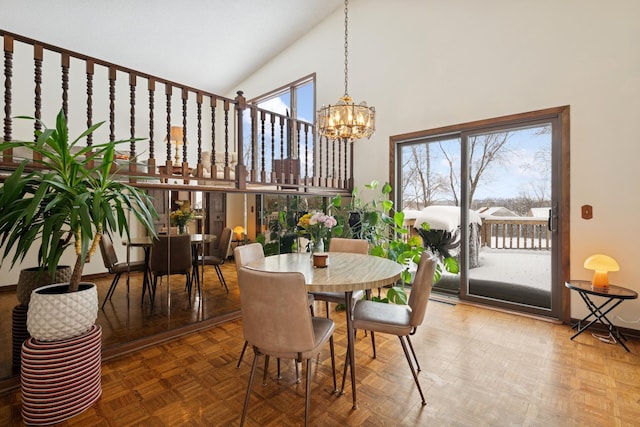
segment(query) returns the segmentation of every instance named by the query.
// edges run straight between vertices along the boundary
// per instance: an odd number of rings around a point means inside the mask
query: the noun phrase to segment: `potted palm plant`
[[[97,249],[102,233],[115,232],[129,236],[128,212],[134,215],[150,235],[156,236],[153,221],[157,214],[148,195],[143,190],[117,180],[118,169],[114,164],[116,145],[131,140],[115,141],[83,147],[76,145],[104,123],[98,123],[90,127],[70,143],[65,115],[61,110],[57,117],[55,127],[37,131],[35,141],[13,141],[0,143],[0,152],[10,148],[33,153],[33,159],[24,160],[6,180],[0,190],[0,242],[3,247],[1,261],[11,258],[11,266],[22,263],[34,245],[38,245],[38,264],[41,271],[47,270],[53,277],[64,251],[71,246],[75,251],[76,257],[69,283],[44,286],[33,292],[27,319],[28,332],[35,338],[46,341],[63,339],[82,334],[92,326],[97,316],[97,291],[94,284],[81,283],[83,267]],[[50,304],[35,299],[37,295],[48,296],[61,295],[72,300],[69,304],[57,302]],[[72,326],[69,320],[59,321],[52,318],[59,315],[77,317],[84,325]],[[88,309],[79,306],[84,300],[91,305]],[[78,295],[87,292],[87,298]],[[34,167],[27,168],[31,161]]]

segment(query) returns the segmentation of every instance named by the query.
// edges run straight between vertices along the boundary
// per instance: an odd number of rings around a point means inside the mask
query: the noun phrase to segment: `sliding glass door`
[[[561,164],[563,160],[561,114],[544,114],[537,118],[530,115],[517,119],[486,121],[460,126],[460,131],[434,132],[394,141],[396,195],[396,203],[405,213],[408,225],[418,227],[426,221],[432,230],[426,235],[425,244],[439,255],[456,257],[460,264],[460,274],[444,273],[440,281],[433,286],[436,291],[457,295],[462,299],[557,318],[561,316],[563,282],[558,268],[565,255],[557,241],[562,203],[563,174]]]

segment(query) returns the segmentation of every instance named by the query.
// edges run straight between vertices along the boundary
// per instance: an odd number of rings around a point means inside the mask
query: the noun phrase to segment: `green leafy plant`
[[[77,255],[69,287],[70,292],[78,290],[84,264],[96,251],[102,233],[117,231],[121,236],[125,233],[129,236],[127,213],[131,212],[152,237],[156,235],[153,222],[157,215],[150,198],[143,190],[116,180],[118,168],[114,166],[115,146],[132,140],[115,141],[83,147],[77,146],[78,142],[93,132],[105,122],[100,122],[90,127],[70,143],[65,114],[61,110],[57,116],[55,128],[47,128],[42,124],[43,131],[36,131],[36,141],[13,141],[0,144],[0,152],[9,149],[25,149],[35,154],[31,160],[24,160],[6,180],[0,191],[0,243],[4,248],[1,261],[11,258],[11,266],[22,262],[32,247],[38,244],[38,264],[41,269],[47,269],[53,275],[63,253],[69,246],[73,246]],[[30,161],[36,166],[27,170]],[[19,117],[24,119],[37,120],[29,117]]]
[[[457,260],[441,247],[433,247],[425,244],[423,236],[432,233],[427,223],[422,224],[416,235],[408,236],[409,231],[404,227],[404,212],[394,210],[393,202],[389,199],[392,189],[390,184],[386,183],[380,187],[378,181],[373,181],[364,187],[376,193],[370,202],[364,202],[360,199],[358,190],[354,188],[352,201],[349,208],[350,212],[357,212],[360,218],[359,222],[350,226],[358,232],[353,234],[353,238],[365,238],[370,242],[372,255],[383,257],[396,261],[405,267],[401,275],[400,284],[391,287],[387,290],[385,298],[374,297],[375,300],[400,304],[407,304],[407,295],[404,285],[410,283],[412,275],[410,269],[412,265],[417,264],[423,251],[428,248],[440,261],[436,267],[434,282],[440,281],[443,266],[449,272],[458,273],[459,269]]]

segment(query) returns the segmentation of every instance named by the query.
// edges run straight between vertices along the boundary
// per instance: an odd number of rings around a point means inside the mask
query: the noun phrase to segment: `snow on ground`
[[[551,252],[543,250],[509,249],[498,249],[482,247],[479,253],[479,267],[468,270],[470,279],[481,279],[523,285],[549,291],[551,290]],[[449,274],[443,271],[444,276]]]
[[[487,279],[510,283],[525,285],[549,291],[551,290],[551,251],[539,250],[529,250],[521,249],[517,250],[503,249],[495,249],[483,247],[480,251],[479,256],[479,262],[480,266],[469,270],[469,275],[471,279]]]

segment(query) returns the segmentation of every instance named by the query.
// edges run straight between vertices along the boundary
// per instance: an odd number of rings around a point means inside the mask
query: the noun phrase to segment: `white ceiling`
[[[343,8],[343,0],[97,0],[0,0],[0,28],[4,30],[184,84],[223,95],[231,91],[242,81],[335,11]]]

